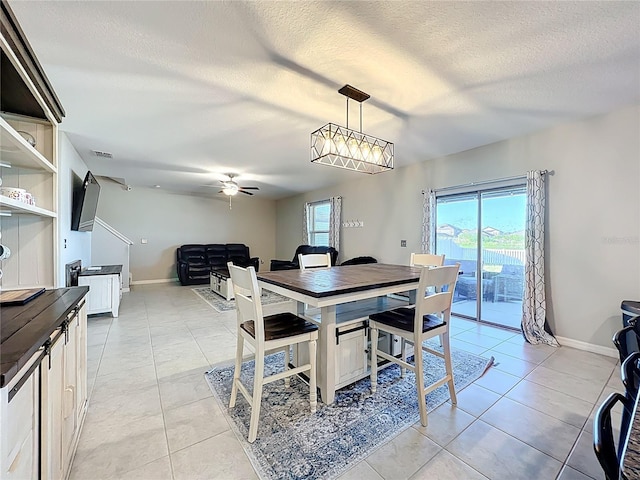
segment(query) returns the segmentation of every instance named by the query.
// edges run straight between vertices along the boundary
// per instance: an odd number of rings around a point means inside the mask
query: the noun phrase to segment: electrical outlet
[[[141,244],[147,244],[148,242],[149,241],[145,238],[142,238],[141,240]]]
[[[405,240],[401,240],[401,247],[406,247],[407,245],[407,241]]]

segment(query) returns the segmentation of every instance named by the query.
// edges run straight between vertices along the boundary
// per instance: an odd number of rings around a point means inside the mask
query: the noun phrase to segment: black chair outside
[[[612,393],[597,410],[594,419],[593,440],[594,450],[602,469],[604,470],[606,480],[620,480],[621,441],[615,442],[611,416],[611,412],[615,405],[620,401],[623,405],[623,409],[632,411],[633,407],[623,395],[619,393]],[[620,429],[620,435],[619,440],[623,440],[626,436],[629,424],[623,422]]]

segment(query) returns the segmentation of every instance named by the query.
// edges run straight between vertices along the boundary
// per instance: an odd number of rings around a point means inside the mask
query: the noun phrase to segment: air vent
[[[95,151],[91,151],[98,157],[107,158],[112,159],[114,155],[108,152],[99,151],[93,150]]]

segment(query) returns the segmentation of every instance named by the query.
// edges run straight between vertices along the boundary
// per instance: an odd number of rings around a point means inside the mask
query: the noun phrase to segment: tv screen
[[[81,184],[74,180],[72,207],[72,213],[71,230],[78,231],[92,231],[97,209],[100,186],[91,172],[87,172],[84,180]]]

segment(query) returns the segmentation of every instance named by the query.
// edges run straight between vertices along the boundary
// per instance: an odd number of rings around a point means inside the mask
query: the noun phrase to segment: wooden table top
[[[122,265],[105,265],[98,268],[97,266],[93,267],[89,267],[82,270],[77,276],[86,276],[107,275],[122,274]]]
[[[419,281],[421,271],[421,267],[411,267],[404,265],[376,264],[365,264],[361,265],[338,266],[327,269],[290,270],[257,273],[258,280],[281,287],[306,295],[317,298],[368,290],[389,286],[413,283]]]

